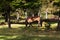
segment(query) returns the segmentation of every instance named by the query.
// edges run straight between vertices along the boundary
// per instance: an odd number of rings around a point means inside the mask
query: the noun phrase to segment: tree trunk
[[[7,13],[8,15],[7,14],[8,18],[8,27],[11,28],[10,17],[10,13]]]
[[[46,13],[46,20],[48,18],[47,14],[49,13]]]
[[[57,31],[60,31],[60,14],[58,13],[59,18],[58,16],[58,22]]]
[[[17,22],[19,22],[19,12],[17,12]]]
[[[58,21],[57,31],[60,31],[60,21]]]
[[[26,19],[27,17],[27,10],[25,13]]]
[[[38,16],[40,16],[41,18],[40,13],[40,9],[38,12]]]
[[[4,5],[4,10],[6,13],[6,19],[8,22],[8,27],[11,28],[10,17],[10,12],[12,9],[9,2],[6,2],[5,7]]]

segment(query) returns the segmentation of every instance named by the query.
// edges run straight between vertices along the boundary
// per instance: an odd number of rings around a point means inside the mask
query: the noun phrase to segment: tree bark
[[[17,14],[17,22],[19,22],[19,15],[20,17],[18,10],[16,14]]]
[[[11,28],[10,17],[10,13],[11,9],[10,5],[7,5],[7,10],[8,22],[8,27]]]
[[[11,28],[10,17],[10,13],[8,13],[7,17],[8,15],[8,27]]]
[[[27,17],[27,10],[25,13],[26,19]]]
[[[58,22],[57,31],[60,31],[60,21],[58,19]]]

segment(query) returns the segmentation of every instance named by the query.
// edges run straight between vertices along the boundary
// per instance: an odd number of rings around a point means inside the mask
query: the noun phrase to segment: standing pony
[[[25,22],[26,23],[26,27],[27,27],[29,23],[29,26],[32,26],[32,22],[33,22],[37,21],[38,23],[38,28],[40,25],[40,17],[39,16],[36,16],[32,17],[28,17]]]

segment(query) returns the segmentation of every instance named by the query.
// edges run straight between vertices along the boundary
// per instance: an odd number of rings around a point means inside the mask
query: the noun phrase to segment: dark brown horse
[[[26,22],[26,28],[29,23],[29,26],[32,26],[32,22],[33,22],[37,21],[38,23],[38,28],[40,25],[40,16],[36,16],[32,17],[28,17],[25,22]]]

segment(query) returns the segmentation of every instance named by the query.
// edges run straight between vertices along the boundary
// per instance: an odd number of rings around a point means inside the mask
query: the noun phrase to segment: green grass
[[[50,32],[43,31],[39,31],[36,29],[31,27],[29,28],[25,28],[21,27],[19,28],[11,28],[13,29],[5,28],[0,28],[0,40],[60,40],[60,32],[56,32],[52,31]]]
[[[30,36],[23,35],[21,36],[2,36],[1,35],[0,40],[60,40],[60,38],[50,37],[42,37]]]
[[[0,40],[60,40],[60,38],[50,37],[42,37],[32,36],[20,35],[22,36],[15,35],[17,36],[8,36],[4,35],[6,36],[0,36]]]
[[[0,19],[0,23],[6,21],[4,19]]]

